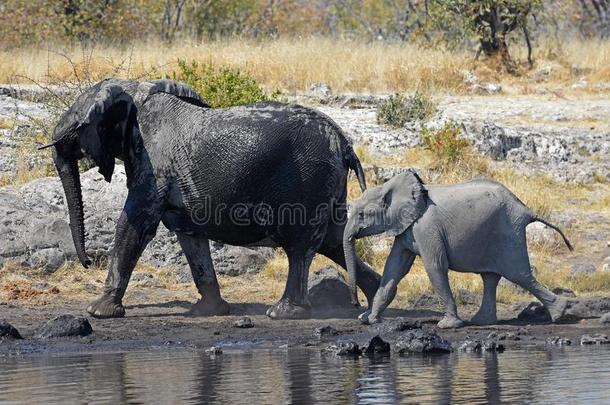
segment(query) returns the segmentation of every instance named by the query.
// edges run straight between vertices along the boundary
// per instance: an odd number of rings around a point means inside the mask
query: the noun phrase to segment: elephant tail
[[[366,182],[363,168],[359,159],[355,153],[351,145],[347,145],[344,156],[345,161],[348,167],[356,173],[361,191],[364,192],[366,189]]]
[[[564,242],[570,251],[573,251],[573,247],[570,242],[564,234],[560,228],[552,224],[536,215],[532,218],[532,222],[540,222],[553,229],[559,233],[563,239]]]

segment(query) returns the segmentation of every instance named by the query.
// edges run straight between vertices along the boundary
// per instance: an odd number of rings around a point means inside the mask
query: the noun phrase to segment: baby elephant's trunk
[[[359,304],[357,294],[357,259],[355,245],[356,238],[352,233],[347,231],[349,228],[348,226],[344,235],[343,244],[346,263],[348,274],[348,283],[350,291],[351,299],[351,303],[356,306],[360,305]]]

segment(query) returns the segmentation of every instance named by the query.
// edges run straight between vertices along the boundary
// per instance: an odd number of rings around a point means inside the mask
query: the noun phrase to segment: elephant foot
[[[311,305],[307,303],[303,305],[299,305],[292,303],[287,299],[284,298],[274,305],[267,310],[266,315],[273,319],[307,319],[311,317]]]
[[[489,325],[496,324],[497,322],[497,317],[495,312],[493,313],[483,313],[479,311],[471,318],[470,322],[475,325]]]
[[[458,328],[464,326],[464,321],[463,321],[456,316],[445,315],[438,323],[437,326],[442,329]]]
[[[88,306],[87,311],[93,317],[102,319],[107,318],[119,318],[124,317],[125,313],[125,309],[121,303],[116,303],[115,298],[109,295],[104,295],[92,303]]]
[[[370,310],[359,315],[358,318],[361,322],[362,324],[369,325],[382,322],[381,317],[373,317]]]
[[[552,322],[556,322],[562,320],[568,306],[568,301],[564,298],[557,296],[555,301],[545,306],[551,318]]]
[[[217,316],[228,315],[230,312],[230,304],[221,298],[216,300],[208,299],[201,299],[196,302],[191,308],[188,313],[189,315],[196,316]]]

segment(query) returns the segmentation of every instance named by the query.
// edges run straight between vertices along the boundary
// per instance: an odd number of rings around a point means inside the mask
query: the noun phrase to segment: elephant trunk
[[[357,260],[355,244],[356,238],[356,232],[352,230],[351,221],[349,221],[344,234],[343,243],[346,265],[348,273],[348,284],[351,296],[351,303],[358,307],[359,303],[357,296]]]
[[[84,216],[83,205],[77,158],[70,158],[64,159],[56,151],[54,154],[55,165],[62,183],[69,212],[70,228],[77,255],[82,265],[86,268],[92,263],[87,256],[85,249],[85,239]]]

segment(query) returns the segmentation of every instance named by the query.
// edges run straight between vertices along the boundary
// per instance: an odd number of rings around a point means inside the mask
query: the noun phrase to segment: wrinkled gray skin
[[[480,273],[485,287],[481,307],[471,321],[475,324],[496,324],[496,288],[500,278],[504,277],[535,295],[544,304],[554,322],[563,315],[567,304],[565,299],[555,295],[536,280],[531,271],[526,244],[526,226],[531,222],[540,221],[557,230],[571,251],[571,245],[559,229],[538,217],[502,184],[489,180],[477,180],[455,185],[424,185],[415,172],[410,171],[396,176],[383,185],[368,189],[354,205],[344,233],[344,247],[353,297],[357,301],[355,281],[357,260],[354,247],[356,238],[385,233],[396,237],[386,262],[382,279],[370,310],[360,315],[359,319],[365,323],[375,323],[381,321],[381,314],[395,296],[398,283],[409,271],[417,254],[421,257],[432,285],[445,303],[445,315],[437,325],[442,328],[462,327],[448,279],[448,270]]]
[[[193,313],[202,315],[227,314],[230,306],[221,297],[209,250],[209,239],[240,246],[278,246],[285,250],[289,260],[288,280],[283,298],[267,312],[271,318],[304,318],[311,314],[307,294],[308,268],[315,254],[321,253],[345,267],[341,241],[344,225],[330,218],[333,209],[335,218],[345,218],[346,183],[349,169],[356,170],[362,190],[365,185],[362,169],[353,149],[337,125],[325,115],[301,106],[267,103],[224,109],[212,109],[188,86],[168,80],[140,83],[133,81],[109,79],[95,85],[83,93],[62,117],[55,130],[53,140],[54,160],[66,194],[72,234],[79,259],[85,268],[91,263],[86,254],[82,199],[77,161],[86,156],[91,158],[107,181],[111,180],[116,157],[124,162],[129,192],[123,211],[118,221],[108,277],[103,295],[89,306],[88,312],[99,318],[122,317],[125,312],[122,302],[132,271],[146,245],[155,235],[159,222],[176,233],[202,298],[193,308]],[[357,262],[360,285],[372,302],[380,277],[363,263]],[[278,220],[280,207],[299,203],[305,213],[301,220]]]

